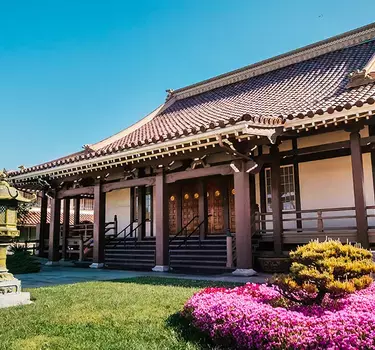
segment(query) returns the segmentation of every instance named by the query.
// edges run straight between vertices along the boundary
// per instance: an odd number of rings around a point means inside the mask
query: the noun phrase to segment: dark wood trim
[[[151,209],[149,214],[150,232],[150,236],[154,236],[154,227],[153,223],[154,217],[154,196],[153,187],[149,187],[150,191],[149,193],[150,195],[150,209]],[[147,192],[147,189],[146,190]]]
[[[372,178],[373,180],[373,185],[374,197],[375,195],[375,148],[370,150],[371,158]],[[375,125],[370,125],[368,126],[369,130],[369,135],[371,136],[375,136]]]
[[[55,198],[51,198],[51,207],[50,224],[49,241],[49,245],[48,260],[51,262],[57,262],[60,256],[59,252],[60,240],[60,225],[61,205],[61,201],[55,194]]]
[[[94,187],[94,217],[93,240],[94,244],[93,249],[93,263],[100,264],[104,263],[105,236],[105,194],[102,190],[102,183],[97,183]]]
[[[45,244],[45,240],[48,236],[47,231],[48,226],[47,221],[48,202],[48,198],[46,194],[46,191],[42,191],[41,198],[40,218],[39,233],[39,257],[43,257],[44,256]]]
[[[270,149],[271,154],[272,158],[271,169],[271,177],[272,199],[272,207],[273,227],[274,249],[276,255],[282,255],[282,233],[283,229],[282,216],[281,188],[280,169],[280,162],[279,149],[277,145],[272,145]]]
[[[266,187],[265,166],[263,164],[263,166],[259,173],[259,178],[260,198],[260,212],[264,213],[267,212],[267,207],[266,188]],[[263,149],[261,145],[258,149],[258,153],[261,157],[263,153]],[[262,230],[266,230],[266,223],[262,222],[261,226]]]
[[[71,189],[60,190],[57,194],[57,198],[61,199],[65,198],[69,198],[74,197],[81,195],[93,195],[94,193],[94,186],[86,186],[88,187],[84,187]]]
[[[62,259],[66,261],[67,253],[67,240],[69,232],[70,220],[70,199],[66,197],[63,201],[63,215],[62,236]]]
[[[223,212],[224,228],[224,232],[228,232],[230,229],[230,222],[229,203],[229,191],[230,191],[227,177],[220,179],[220,185],[221,191],[223,195]]]
[[[138,240],[140,240],[144,239],[146,230],[146,209],[145,202],[146,190],[145,186],[138,186],[137,191],[138,189],[138,225],[145,223],[137,229],[138,231]]]
[[[176,196],[176,207],[177,213],[176,211],[177,228],[177,232],[179,232],[181,230],[182,226],[182,185],[183,184],[179,183],[177,184],[176,185],[176,191],[177,195]]]
[[[366,211],[366,203],[364,191],[364,187],[363,180],[364,182],[363,165],[361,147],[361,137],[358,131],[350,132],[351,161],[352,163],[352,171],[353,181],[354,195],[356,216],[357,232],[357,239],[365,249],[369,247],[368,228],[367,218]]]
[[[80,206],[81,200],[80,202],[80,197],[76,197],[75,199],[74,197],[74,225],[78,225],[80,222]]]
[[[166,183],[173,183],[177,181],[196,178],[209,176],[216,175],[228,175],[233,174],[233,171],[229,164],[224,164],[226,165],[221,165],[204,168],[199,168],[199,169],[183,171],[166,175]]]
[[[136,188],[132,187],[130,189],[130,222],[131,226],[130,229],[132,232],[133,228],[133,224],[135,220],[135,189]],[[121,227],[120,229],[122,229]]]
[[[168,203],[168,197],[167,186],[165,182],[165,177],[164,172],[160,172],[156,175],[155,182],[155,201],[157,210],[155,212],[155,218],[156,252],[155,254],[156,258],[156,266],[169,266],[169,226]]]
[[[294,181],[295,199],[296,209],[295,207],[296,212],[301,210],[301,204],[300,187],[299,170],[299,166],[297,157],[294,157],[293,160]],[[297,221],[296,222],[297,229],[302,229],[301,213],[297,213],[296,216]],[[292,145],[293,151],[298,152],[298,141],[296,138],[292,139]]]
[[[105,192],[109,192],[115,190],[134,187],[143,186],[153,186],[155,183],[155,176],[150,176],[148,177],[137,178],[135,179],[123,180],[116,182],[111,183],[107,183],[102,186],[102,191]]]
[[[250,187],[249,174],[244,171],[245,165],[244,163],[241,170],[242,171],[234,173],[234,186],[235,194],[234,198],[235,204],[235,214],[236,236],[236,247],[237,269],[248,269],[252,268],[252,235],[251,214]]]
[[[206,219],[206,218],[208,214],[207,191],[206,183],[205,179],[200,179],[198,183],[198,187],[199,201],[198,205],[199,207],[199,222],[201,222]],[[200,235],[201,239],[205,239],[207,231],[208,231],[208,224],[207,219],[202,226],[201,224],[200,231]]]

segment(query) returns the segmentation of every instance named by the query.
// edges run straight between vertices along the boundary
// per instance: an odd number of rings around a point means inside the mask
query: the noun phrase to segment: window
[[[284,166],[280,168],[281,186],[281,199],[283,207],[283,210],[296,210],[295,203],[295,191],[294,172],[293,165],[287,165],[289,166]],[[272,198],[271,175],[271,170],[272,169],[268,168],[265,170],[266,174],[266,184],[267,212],[272,212]]]

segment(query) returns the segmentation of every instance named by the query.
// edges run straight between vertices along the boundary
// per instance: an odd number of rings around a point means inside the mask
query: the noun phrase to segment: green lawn
[[[4,309],[0,309],[0,349],[69,349],[159,349],[210,349],[208,341],[196,333],[182,321],[178,314],[184,303],[195,291],[208,286],[225,285],[209,282],[142,277],[112,282],[93,282],[34,289],[29,290],[34,301],[33,305]]]

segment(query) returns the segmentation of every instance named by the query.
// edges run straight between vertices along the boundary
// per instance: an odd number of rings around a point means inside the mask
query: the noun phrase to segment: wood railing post
[[[318,210],[317,213],[317,228],[318,232],[324,232],[324,227],[322,215],[322,211],[320,210]]]
[[[361,139],[360,134],[358,130],[350,132],[350,142],[351,156],[352,172],[354,193],[355,209],[356,214],[357,234],[357,241],[365,248],[369,247],[368,227],[367,218],[366,207],[366,203],[364,191],[364,187],[363,180],[364,182],[363,166],[361,146]]]
[[[80,235],[79,254],[79,260],[80,262],[84,260],[84,245],[83,241],[84,242],[82,234]]]
[[[45,246],[45,240],[47,237],[48,232],[47,221],[48,199],[47,194],[46,196],[46,191],[42,191],[42,195],[40,213],[40,220],[39,231],[37,236],[39,239],[39,257],[43,257],[44,256]]]
[[[60,226],[61,204],[61,199],[57,198],[57,193],[55,190],[54,197],[51,201],[51,212],[50,223],[49,242],[48,261],[45,265],[54,265],[58,264],[59,257],[60,235]]]
[[[233,238],[230,232],[229,234],[229,231],[226,237],[226,242],[227,260],[226,267],[229,268],[233,268]]]

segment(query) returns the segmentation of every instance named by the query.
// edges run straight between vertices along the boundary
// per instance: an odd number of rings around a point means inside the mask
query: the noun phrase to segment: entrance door
[[[199,225],[199,195],[197,189],[197,185],[193,183],[182,185],[182,228],[189,223],[187,227],[187,232],[190,233]]]
[[[212,217],[209,217],[208,224],[208,233],[223,233],[225,229],[224,210],[224,195],[222,192],[222,188],[219,182],[215,181],[211,181],[207,183],[207,187],[208,213]]]

